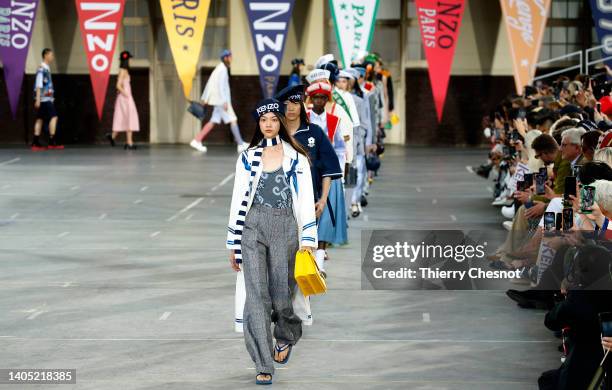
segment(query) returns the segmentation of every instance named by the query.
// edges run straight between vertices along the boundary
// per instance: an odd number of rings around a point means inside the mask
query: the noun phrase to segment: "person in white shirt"
[[[204,125],[202,129],[191,142],[190,146],[199,151],[204,153],[208,150],[202,143],[204,139],[216,124],[225,123],[229,123],[235,141],[237,145],[238,152],[244,151],[249,146],[242,138],[237,122],[237,118],[231,103],[231,95],[229,81],[229,71],[232,60],[232,53],[228,50],[223,50],[220,56],[221,61],[215,68],[211,74],[202,95],[201,99],[202,105],[210,105],[214,107],[212,115],[209,122]]]
[[[319,248],[315,253],[315,259],[320,270],[325,271],[325,261],[327,244],[342,245],[348,243],[348,230],[343,185],[342,180],[332,180],[328,197],[330,206],[325,208],[319,220],[318,233]],[[327,104],[331,98],[332,88],[328,82],[317,82],[310,85],[306,91],[312,104],[312,109],[308,111],[309,120],[323,129],[332,143],[338,159],[340,167],[345,166],[346,144],[341,132],[341,119],[326,110]]]

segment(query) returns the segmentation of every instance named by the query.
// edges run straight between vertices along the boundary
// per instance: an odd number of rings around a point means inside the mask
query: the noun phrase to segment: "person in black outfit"
[[[560,331],[565,328],[569,328],[569,352],[565,361],[560,368],[543,373],[538,381],[540,390],[586,390],[604,356],[601,340],[601,331],[598,317],[599,313],[612,311],[612,280],[609,272],[612,256],[605,247],[594,245],[585,245],[579,249],[574,258],[573,265],[570,265],[563,285],[569,285],[566,298],[546,314],[545,321],[546,327],[554,331]]]

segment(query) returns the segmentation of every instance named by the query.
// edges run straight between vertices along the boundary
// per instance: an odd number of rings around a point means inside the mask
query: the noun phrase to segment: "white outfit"
[[[336,132],[340,131],[341,136],[349,136],[349,141],[345,141],[345,150],[341,152],[345,153],[344,158],[345,162],[352,163],[353,159],[353,127],[353,123],[351,119],[343,108],[337,104],[333,103],[330,113],[338,117],[339,119],[339,124]],[[341,167],[344,173],[344,170],[343,164]],[[338,149],[335,146],[335,148],[338,153]]]
[[[228,103],[228,107],[227,111],[223,110],[223,106],[214,106],[210,121],[213,123],[218,124],[222,122],[225,124],[237,121],[237,117],[230,102]]]
[[[203,92],[201,99],[205,104],[214,106],[211,122],[217,124],[222,122],[227,123],[238,121],[231,103],[231,95],[229,83],[229,75],[227,66],[221,61],[215,68],[211,74]],[[228,105],[227,111],[223,109],[224,104]]]
[[[320,114],[320,115],[315,112],[316,111],[310,110],[309,118],[310,122],[318,126],[322,129],[327,129],[327,114],[325,110]]]
[[[359,112],[355,103],[354,100],[353,94],[347,91],[334,87],[335,91],[341,95],[345,102],[349,110],[349,113],[352,120],[353,127],[357,127],[360,126]]]
[[[344,176],[345,165],[347,158],[347,152],[349,143],[344,141],[343,136],[341,124],[342,120],[340,119],[332,140],[330,140],[333,146],[339,161],[340,167]],[[319,115],[315,112],[313,110],[309,110],[309,119],[312,123],[317,125],[323,129],[326,134],[328,130],[327,119],[327,113],[325,110]],[[343,112],[345,110],[340,110]]]
[[[350,135],[350,139],[346,142],[347,152],[346,159],[350,164],[354,159],[354,143],[355,141],[354,136],[355,130],[358,130],[360,124],[359,112],[356,106],[353,96],[350,92],[342,90],[338,88],[334,87],[336,92],[342,97],[348,109],[348,113],[342,105],[341,110],[347,113],[347,120],[351,123],[353,127]]]

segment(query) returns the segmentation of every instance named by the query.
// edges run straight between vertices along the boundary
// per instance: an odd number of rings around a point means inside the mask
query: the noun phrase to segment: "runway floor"
[[[234,273],[230,269],[224,244],[236,153],[233,147],[212,147],[204,157],[183,146],[160,146],[131,151],[97,147],[35,153],[20,149],[0,149],[0,368],[76,368],[77,385],[0,386],[7,389],[226,389],[253,388],[255,372],[240,334],[233,332]],[[287,366],[276,371],[274,389],[410,389],[495,390],[536,389],[539,373],[559,366],[558,340],[543,327],[543,311],[520,310],[505,297],[503,291],[362,291],[360,273],[360,229],[421,229],[462,228],[501,229],[502,218],[490,205],[491,195],[484,180],[466,171],[465,165],[480,165],[487,152],[476,149],[435,149],[388,147],[380,174],[370,191],[370,204],[358,219],[349,221],[349,245],[331,249],[327,265],[329,292],[313,299],[314,326],[307,327]]]

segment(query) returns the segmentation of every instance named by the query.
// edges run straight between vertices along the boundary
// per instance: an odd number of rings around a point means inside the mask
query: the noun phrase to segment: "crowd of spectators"
[[[558,389],[571,390],[612,388],[612,358],[606,354],[612,347],[612,335],[605,327],[612,319],[607,313],[612,312],[612,224],[608,224],[612,214],[612,101],[609,71],[594,76],[578,75],[574,78],[561,77],[548,84],[540,82],[524,88],[524,94],[508,96],[484,118],[484,134],[491,143],[491,149],[486,163],[472,170],[489,181],[494,197],[492,205],[499,208],[504,218],[503,227],[509,231],[505,241],[489,258],[491,268],[520,270],[521,277],[512,281],[525,287],[508,290],[506,294],[522,308],[548,310],[543,324],[562,340],[559,350],[562,364],[542,374],[538,381],[540,389]],[[595,386],[590,383],[598,378],[603,382]]]

